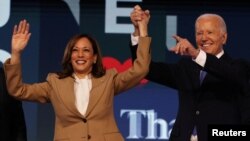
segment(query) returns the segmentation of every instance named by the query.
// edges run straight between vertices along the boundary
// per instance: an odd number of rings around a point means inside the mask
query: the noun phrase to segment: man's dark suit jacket
[[[27,141],[26,132],[26,127],[25,123],[23,110],[22,108],[22,104],[20,101],[16,100],[9,95],[7,91],[6,86],[4,72],[2,68],[0,68],[0,124],[0,141]]]
[[[174,64],[151,62],[149,73],[146,78],[149,80],[178,90],[179,107],[175,123],[170,136],[170,141],[190,141],[191,134],[195,125],[197,129],[198,141],[207,141],[208,133],[208,125],[213,124],[242,124],[249,116],[249,111],[250,107],[242,104],[250,103],[246,101],[242,102],[247,91],[245,83],[246,72],[241,64],[234,61],[225,53],[219,60],[215,56],[207,54],[207,59],[203,70],[207,72],[206,77],[200,85],[200,70],[203,68],[197,64],[190,58],[182,58],[178,63]],[[130,46],[133,60],[135,57],[136,46]]]

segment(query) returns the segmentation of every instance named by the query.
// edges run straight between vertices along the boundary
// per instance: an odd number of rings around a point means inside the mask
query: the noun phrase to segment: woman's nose
[[[78,52],[78,57],[83,57],[83,52],[81,51]]]

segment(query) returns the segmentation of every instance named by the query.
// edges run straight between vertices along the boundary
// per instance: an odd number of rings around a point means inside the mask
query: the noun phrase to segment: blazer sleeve
[[[138,48],[136,52],[136,58],[133,62],[131,67],[127,70],[123,72],[117,74],[114,81],[115,85],[115,94],[122,92],[138,84],[147,74],[149,70],[149,66],[151,59],[151,51],[150,49],[151,37],[139,37],[139,43]]]
[[[4,63],[4,67],[6,79],[6,83],[9,94],[16,98],[21,100],[34,101],[42,103],[49,102],[49,98],[48,94],[51,88],[48,82],[29,84],[23,83],[21,68],[21,64],[10,64],[10,59],[9,59]]]

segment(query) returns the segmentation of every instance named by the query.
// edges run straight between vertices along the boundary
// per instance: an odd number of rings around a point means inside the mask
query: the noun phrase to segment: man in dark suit
[[[176,35],[172,36],[177,40],[177,45],[169,50],[181,56],[187,56],[182,58],[179,62],[174,64],[155,62],[150,62],[150,71],[146,78],[151,81],[173,88],[178,90],[179,100],[179,107],[175,123],[170,136],[170,141],[189,141],[191,140],[208,141],[208,125],[215,124],[225,124],[229,125],[234,124],[243,124],[249,115],[244,115],[250,109],[246,107],[247,101],[242,102],[248,93],[247,86],[246,73],[244,65],[239,61],[234,60],[224,51],[223,46],[227,40],[227,30],[225,22],[221,16],[214,14],[203,14],[197,18],[195,25],[195,33],[197,48],[194,47],[188,40]],[[138,45],[137,38],[138,33],[137,20],[143,20],[148,21],[150,16],[148,11],[144,11],[139,8],[131,12],[131,21],[133,22],[135,30],[131,37],[131,47],[132,57],[134,60],[137,43]]]
[[[26,128],[23,110],[22,108],[22,104],[20,101],[16,100],[9,95],[6,88],[5,77],[4,72],[2,68],[0,68],[0,123],[1,121],[0,128],[0,141],[27,141],[26,132]]]

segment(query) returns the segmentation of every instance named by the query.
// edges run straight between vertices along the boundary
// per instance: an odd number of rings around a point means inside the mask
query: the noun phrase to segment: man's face
[[[218,18],[210,16],[205,16],[207,17],[203,17],[197,20],[196,25],[196,34],[195,32],[196,39],[196,43],[198,47],[207,53],[214,55],[217,55],[223,49],[223,45],[226,43],[227,35],[222,29],[223,29]]]

